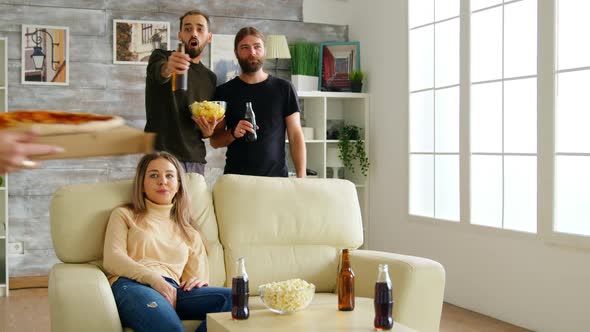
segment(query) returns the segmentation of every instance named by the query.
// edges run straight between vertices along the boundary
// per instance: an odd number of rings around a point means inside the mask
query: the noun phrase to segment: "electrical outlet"
[[[23,255],[24,253],[24,243],[21,241],[17,242],[12,242],[8,243],[8,254],[17,255]]]

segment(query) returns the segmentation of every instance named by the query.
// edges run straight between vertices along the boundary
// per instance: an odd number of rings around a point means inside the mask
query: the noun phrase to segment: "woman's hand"
[[[158,292],[170,303],[175,309],[176,305],[177,289],[171,285],[163,278],[161,278],[156,284],[152,286]]]
[[[193,277],[187,280],[182,281],[180,285],[181,288],[185,291],[189,291],[196,287],[197,288],[208,286],[208,283],[205,283],[205,282]]]

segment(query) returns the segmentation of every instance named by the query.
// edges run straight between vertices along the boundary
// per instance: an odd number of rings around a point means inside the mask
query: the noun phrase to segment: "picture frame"
[[[131,20],[113,19],[113,64],[128,64],[147,65],[151,54],[154,49],[161,49],[168,50],[170,47],[170,23],[165,21],[151,21]]]
[[[61,26],[29,25],[22,24],[21,49],[21,83],[35,85],[69,85],[69,28]]]
[[[320,44],[320,56],[318,89],[321,91],[339,91],[346,92],[351,91],[351,86],[348,74],[354,70],[360,70],[360,42],[355,41],[351,42],[325,42]]]
[[[217,85],[222,84],[232,79],[240,74],[240,66],[234,52],[234,43],[235,35],[214,34],[210,46],[210,68],[217,76]]]

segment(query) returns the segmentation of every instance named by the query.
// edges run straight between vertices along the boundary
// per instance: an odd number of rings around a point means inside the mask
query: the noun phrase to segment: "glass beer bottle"
[[[379,264],[379,269],[377,281],[375,285],[374,304],[375,315],[374,322],[374,326],[376,330],[388,330],[392,329],[394,323],[392,315],[393,304],[392,289],[391,281],[389,276],[387,264]]]
[[[249,142],[253,142],[257,140],[257,129],[255,113],[254,113],[251,102],[246,102],[246,105],[245,120],[249,121],[253,126],[254,133],[252,133],[248,131],[246,131],[245,136],[245,140]]]
[[[354,310],[355,304],[355,297],[354,288],[355,278],[354,273],[351,267],[349,259],[349,249],[342,249],[342,258],[340,270],[338,276],[338,310],[343,311],[350,311]]]
[[[179,90],[186,91],[187,91],[188,79],[188,72],[186,72],[182,74],[178,74],[174,72],[173,72],[171,80],[172,87],[172,91],[175,92]],[[177,51],[183,54],[185,53],[184,43],[183,42],[179,42]]]
[[[249,315],[248,299],[249,295],[249,289],[248,276],[245,267],[245,262],[243,257],[241,257],[236,260],[236,274],[232,280],[232,312],[231,310],[232,319],[237,320],[241,320],[248,319]]]

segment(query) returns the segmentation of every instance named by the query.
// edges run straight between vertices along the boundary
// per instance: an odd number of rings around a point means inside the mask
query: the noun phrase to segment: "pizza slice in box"
[[[35,110],[19,110],[0,113],[0,130],[26,130],[33,127],[39,135],[33,142],[54,145],[63,147],[65,151],[57,154],[38,156],[32,159],[59,159],[119,155],[152,152],[156,135],[152,133],[145,133],[137,129],[126,126],[123,118],[112,115],[101,115],[86,113],[75,113],[59,111]]]
[[[88,113],[75,113],[59,111],[45,110],[19,110],[0,113],[0,130],[8,129],[11,130],[20,130],[32,127],[36,129],[40,136],[89,132],[93,132],[111,129],[124,125],[124,119],[118,116],[112,115],[100,115]]]

